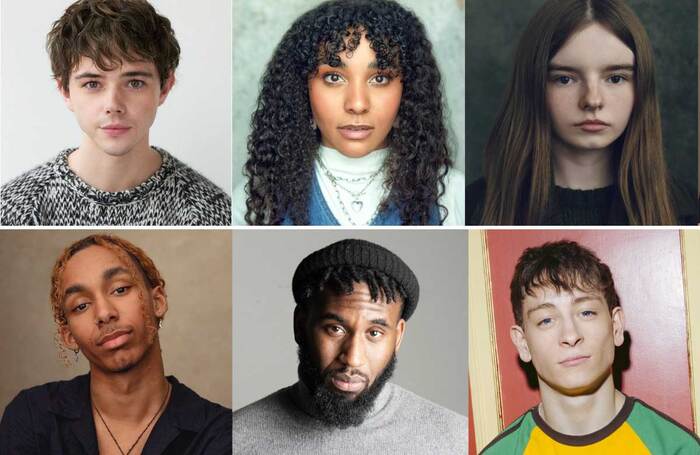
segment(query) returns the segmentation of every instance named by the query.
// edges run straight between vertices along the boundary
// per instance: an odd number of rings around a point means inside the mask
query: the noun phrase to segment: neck
[[[543,420],[552,428],[561,433],[574,436],[590,434],[604,427],[613,420],[624,404],[625,396],[614,388],[612,374],[610,374],[600,387],[591,393],[572,396],[565,395],[553,389],[544,381],[540,380],[540,390],[542,401],[538,411]]]
[[[161,164],[161,155],[149,146],[147,137],[130,150],[120,155],[110,155],[103,150],[86,135],[79,148],[68,156],[68,164],[70,169],[83,180],[90,185],[102,191],[114,192],[127,190],[140,184],[157,171]]]
[[[138,364],[126,371],[116,373],[106,371],[92,364],[90,371],[90,391],[93,404],[105,418],[112,421],[139,422],[150,419],[161,406],[169,390],[169,386],[164,374],[164,370],[158,338],[153,344],[142,360]]]
[[[612,158],[613,151],[608,147],[601,149],[580,149],[567,146],[555,138],[552,138],[552,149],[554,164],[554,173],[555,185],[573,189],[587,190],[604,187],[612,184],[614,180],[612,169]]]

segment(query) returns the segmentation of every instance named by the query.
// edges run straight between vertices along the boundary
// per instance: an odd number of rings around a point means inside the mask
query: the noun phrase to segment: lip
[[[97,345],[103,347],[107,349],[115,349],[125,344],[128,340],[131,334],[131,330],[125,329],[118,329],[103,336],[97,341]]]
[[[611,125],[601,120],[593,119],[592,120],[588,120],[575,124],[576,127],[578,127],[587,132],[598,132],[604,130]]]
[[[341,391],[341,392],[354,393],[360,392],[365,386],[365,379],[360,376],[350,376],[343,374],[339,374],[331,377],[331,382],[333,383],[334,387]]]
[[[345,138],[351,140],[361,140],[365,139],[370,136],[373,131],[374,127],[364,124],[349,124],[338,127],[340,134]]]
[[[100,129],[110,136],[114,137],[122,135],[128,132],[132,128],[126,125],[118,124],[109,124],[100,127]]]
[[[576,355],[563,360],[559,362],[559,364],[565,367],[571,367],[576,366],[586,361],[590,358],[590,356],[578,355]]]

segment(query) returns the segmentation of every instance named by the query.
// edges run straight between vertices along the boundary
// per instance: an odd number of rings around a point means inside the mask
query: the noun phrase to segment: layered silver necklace
[[[376,178],[384,171],[385,164],[368,176],[349,178],[344,177],[333,174],[326,166],[319,156],[318,162],[321,169],[330,182],[334,190],[337,200],[342,211],[352,226],[357,225],[341,196],[340,190],[344,191],[349,195],[351,200],[350,205],[351,209],[356,215],[360,213],[364,207],[364,202],[363,197]],[[358,191],[354,191],[343,184],[356,184],[361,182],[367,182]],[[377,213],[378,207],[372,215],[368,224],[373,220]]]

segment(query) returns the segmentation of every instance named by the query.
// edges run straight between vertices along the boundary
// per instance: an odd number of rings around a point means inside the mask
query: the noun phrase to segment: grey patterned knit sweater
[[[231,206],[230,197],[214,184],[165,151],[154,147],[161,154],[162,163],[159,169],[145,181],[132,189],[116,192],[105,192],[91,186],[81,179],[68,167],[67,156],[76,149],[65,149],[53,160],[31,170],[2,186],[0,197],[0,224],[5,225],[188,225],[231,225]]]
[[[463,455],[467,453],[467,419],[463,416],[432,403],[392,383],[388,383],[377,398],[373,411],[360,426],[343,429],[330,427],[313,417],[308,391],[301,383],[296,383],[233,413],[233,454],[365,454],[369,453],[386,454],[418,454]]]

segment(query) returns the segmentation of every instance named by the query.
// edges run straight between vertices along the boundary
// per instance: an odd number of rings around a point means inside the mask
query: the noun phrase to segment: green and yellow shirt
[[[554,430],[542,419],[536,406],[517,419],[482,451],[481,455],[511,454],[536,455],[630,454],[639,455],[645,454],[662,455],[700,455],[700,441],[697,436],[669,417],[654,409],[639,399],[626,397],[623,407],[613,420],[603,428],[591,434],[578,436],[565,435]]]

